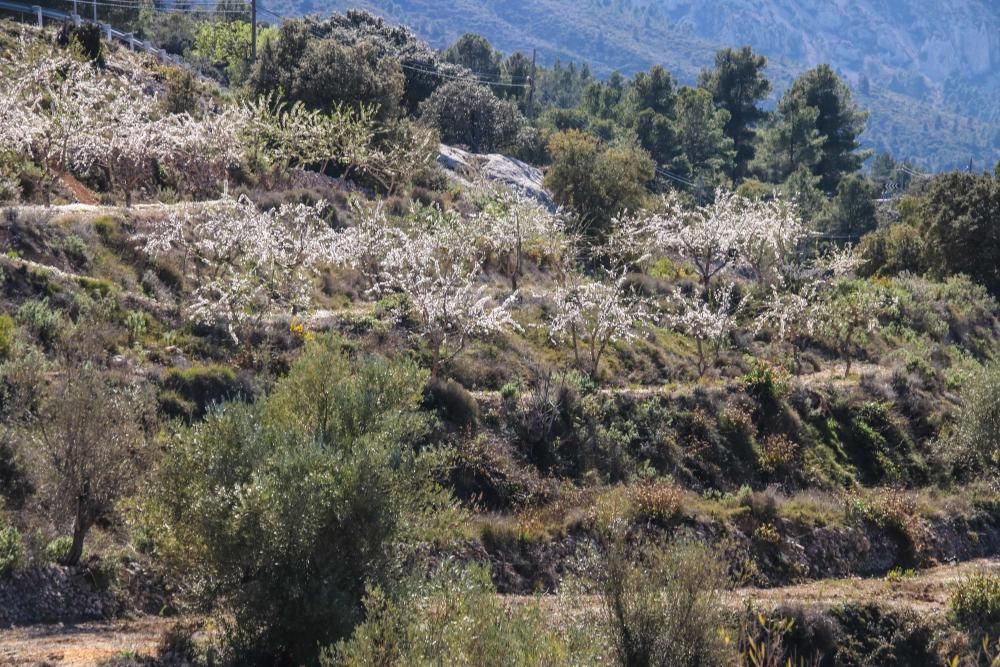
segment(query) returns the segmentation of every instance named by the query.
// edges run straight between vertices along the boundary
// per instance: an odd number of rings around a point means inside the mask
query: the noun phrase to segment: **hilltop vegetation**
[[[480,33],[503,50],[528,53],[537,48],[541,64],[584,63],[603,78],[618,70],[627,76],[660,63],[684,83],[694,83],[700,70],[711,64],[713,53],[721,47],[749,45],[769,58],[778,94],[804,71],[826,61],[849,82],[859,101],[873,113],[862,143],[868,148],[900,156],[929,171],[965,168],[971,160],[977,169],[995,162],[1000,154],[997,65],[1000,61],[1000,17],[991,3],[973,0],[941,6],[925,2],[874,3],[861,0],[831,8],[820,2],[714,2],[634,1],[626,2],[545,0],[529,3],[374,1],[315,4],[291,1],[272,3],[271,9],[285,15],[305,15],[361,7],[409,27],[436,47],[444,48],[466,32]]]
[[[532,101],[517,87],[525,56],[502,56],[471,34],[441,52],[367,14],[353,13],[320,21],[288,22],[263,42],[256,67],[240,71],[237,49],[215,64],[219,84],[112,46],[87,50],[89,28],[41,31],[0,23],[0,158],[3,255],[0,259],[0,578],[15,578],[55,560],[126,596],[136,566],[169,582],[170,604],[208,622],[173,629],[158,660],[205,664],[483,664],[762,665],[812,658],[823,664],[979,664],[997,652],[997,583],[988,575],[957,585],[949,613],[927,617],[872,601],[817,609],[725,604],[729,589],[855,575],[900,577],[935,562],[995,555],[1000,539],[997,342],[1000,337],[1000,172],[922,176],[884,154],[864,176],[859,135],[865,114],[834,70],[821,64],[795,81],[771,118],[760,106],[770,87],[765,59],[748,49],[720,51],[697,87],[677,86],[663,67],[598,83],[581,70],[546,70]],[[541,166],[558,210],[479,175],[446,173],[435,159],[440,137],[482,151],[508,151]],[[896,197],[874,201],[889,180],[902,186]],[[495,68],[492,89],[469,74]],[[532,602],[505,596],[546,593]]]

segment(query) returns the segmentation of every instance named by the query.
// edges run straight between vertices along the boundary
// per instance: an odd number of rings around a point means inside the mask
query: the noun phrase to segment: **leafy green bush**
[[[30,330],[43,344],[51,346],[59,339],[63,326],[63,320],[59,313],[51,308],[47,298],[40,300],[33,300],[25,302],[18,310],[16,318],[17,322]]]
[[[45,548],[45,557],[47,561],[55,563],[64,563],[68,558],[72,548],[73,540],[71,536],[61,536],[54,539],[47,544]]]
[[[320,664],[326,667],[337,665],[399,665],[513,665],[602,664],[591,633],[584,624],[569,622],[562,628],[549,626],[539,604],[508,605],[497,595],[490,579],[488,568],[472,566],[464,568],[446,567],[428,582],[409,581],[401,594],[391,596],[378,589],[370,590],[365,599],[366,621],[358,627],[351,638],[324,652]]]
[[[983,369],[968,380],[961,393],[960,410],[954,431],[946,443],[944,455],[958,477],[967,478],[1000,471],[1000,364],[994,363]]]
[[[428,408],[438,410],[444,419],[457,426],[465,428],[475,427],[479,419],[479,406],[476,398],[459,383],[451,379],[443,380],[436,378],[432,378],[427,385],[425,404]]]
[[[0,361],[7,359],[10,355],[14,344],[15,324],[13,318],[4,313],[0,315]]]
[[[8,526],[0,529],[0,577],[7,577],[12,573],[19,563],[23,555],[23,546],[20,533],[14,526]]]
[[[240,382],[233,368],[216,364],[183,368],[171,368],[162,376],[161,383],[163,390],[160,395],[161,407],[167,415],[172,417],[199,418],[205,415],[211,405],[237,399],[247,388]]]
[[[269,396],[249,405],[229,403],[193,427],[179,430],[163,459],[158,489],[148,514],[166,558],[193,584],[200,583],[206,597],[220,603],[235,661],[312,663],[319,648],[347,637],[364,616],[363,599],[368,586],[384,586],[395,580],[411,545],[443,535],[454,510],[450,495],[433,483],[443,459],[435,449],[415,447],[428,431],[428,415],[418,410],[427,374],[410,362],[390,362],[377,358],[350,358],[336,338],[320,337],[311,342]]]
[[[949,616],[957,625],[975,635],[989,634],[994,635],[1000,630],[1000,576],[983,574],[971,577],[960,584],[949,602]]]
[[[621,537],[612,540],[599,566],[597,581],[609,635],[619,664],[689,667],[728,664],[726,647],[722,639],[725,616],[720,594],[726,582],[725,567],[721,559],[706,546],[696,541],[682,540],[660,549],[648,548],[641,552],[642,560],[637,563],[630,559],[626,544]]]
[[[498,99],[488,87],[468,80],[453,80],[439,87],[421,105],[421,117],[425,122],[439,131],[442,142],[466,145],[473,152],[489,152],[510,148],[514,145],[526,121],[513,102]]]

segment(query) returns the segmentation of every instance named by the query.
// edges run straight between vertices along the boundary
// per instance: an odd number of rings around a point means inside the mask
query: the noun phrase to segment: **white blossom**
[[[536,250],[555,262],[561,261],[568,242],[563,221],[559,215],[551,213],[537,201],[511,189],[499,187],[491,189],[481,211],[472,222],[478,236],[489,252],[499,259],[503,271],[510,278],[512,290],[518,289],[518,280],[523,272],[523,254],[529,250]]]
[[[707,370],[706,344],[714,348],[714,356],[717,361],[722,346],[727,342],[736,325],[736,319],[746,302],[746,297],[734,303],[734,285],[730,284],[711,292],[706,299],[696,295],[685,295],[679,290],[675,291],[672,301],[679,311],[667,318],[671,326],[695,339],[699,356],[699,376]]]
[[[153,257],[175,253],[181,256],[186,276],[193,286],[185,310],[190,320],[209,325],[225,325],[235,343],[239,343],[238,330],[256,323],[275,308],[298,312],[310,309],[314,282],[318,268],[328,260],[333,234],[321,216],[326,204],[321,202],[314,206],[285,204],[268,211],[261,211],[245,196],[236,200],[226,199],[221,206],[197,209],[186,205],[157,222],[142,237],[144,251]]]
[[[481,263],[470,258],[469,254],[441,244],[438,236],[432,233],[417,233],[391,249],[382,262],[382,272],[378,280],[378,288],[384,292],[399,292],[405,294],[412,310],[418,317],[419,334],[432,352],[431,371],[436,375],[442,365],[456,356],[465,346],[469,339],[497,334],[506,330],[521,330],[510,313],[518,297],[516,292],[499,302],[490,296],[488,285],[481,281]]]
[[[633,339],[642,327],[652,321],[653,317],[649,303],[629,293],[626,284],[626,277],[623,273],[609,282],[603,282],[579,277],[569,285],[557,288],[552,295],[554,307],[549,324],[549,333],[551,341],[571,344],[577,365],[580,366],[580,348],[585,346],[590,358],[590,371],[593,377],[597,378],[600,361],[610,342]]]

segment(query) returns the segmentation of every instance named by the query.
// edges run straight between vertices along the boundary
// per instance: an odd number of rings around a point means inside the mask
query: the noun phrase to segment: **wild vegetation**
[[[696,87],[677,87],[663,68],[597,83],[585,75],[542,73],[534,97],[497,84],[525,74],[523,54],[502,58],[482,37],[467,36],[442,53],[364,13],[286,23],[265,38],[256,65],[243,72],[239,53],[212,56],[224,86],[104,43],[93,53],[73,30],[60,46],[50,31],[0,24],[0,195],[6,203],[0,223],[0,584],[56,560],[126,594],[129,568],[141,566],[170,582],[171,604],[198,620],[173,629],[158,660],[205,664],[621,664],[625,665],[988,664],[997,653],[1000,588],[988,573],[956,585],[947,613],[926,617],[874,601],[815,609],[766,606],[732,590],[856,575],[900,577],[938,561],[995,555],[999,543],[1000,323],[1000,171],[913,177],[891,198],[876,195],[909,169],[882,155],[867,174],[857,139],[866,118],[832,68],[820,65],[795,81],[771,118],[759,106],[769,89],[765,59],[748,49],[721,51]],[[479,174],[449,174],[435,160],[440,138],[480,151],[508,151],[542,167],[554,205]],[[234,27],[199,25],[201,35]],[[498,74],[485,84],[470,72]]]

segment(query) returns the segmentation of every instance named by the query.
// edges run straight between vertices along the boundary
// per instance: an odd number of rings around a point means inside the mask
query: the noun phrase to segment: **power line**
[[[686,178],[672,173],[660,167],[656,167],[655,171],[657,174],[681,183],[690,187],[697,187],[696,183]]]
[[[474,76],[452,75],[446,74],[435,70],[420,68],[410,65],[400,63],[400,66],[405,69],[445,79],[467,81],[473,81],[491,86],[523,89],[530,88],[529,84],[506,83],[501,81],[481,79]]]

